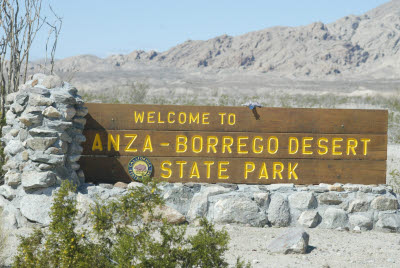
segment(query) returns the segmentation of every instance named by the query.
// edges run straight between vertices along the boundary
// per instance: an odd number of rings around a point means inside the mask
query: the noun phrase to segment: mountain
[[[66,72],[76,69],[81,72],[104,71],[128,71],[151,67],[174,68],[186,71],[194,70],[216,72],[232,71],[265,73],[282,77],[311,79],[340,78],[395,79],[400,78],[400,0],[393,0],[362,15],[350,15],[329,24],[317,22],[305,26],[293,27],[278,26],[233,37],[224,35],[204,41],[187,41],[161,53],[154,51],[135,51],[126,55],[114,55],[103,59],[88,55],[72,57],[57,61],[56,69],[62,72]]]

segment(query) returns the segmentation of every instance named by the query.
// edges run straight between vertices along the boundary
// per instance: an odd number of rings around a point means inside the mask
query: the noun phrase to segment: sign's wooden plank
[[[132,156],[166,156],[189,157],[221,157],[278,159],[285,158],[328,159],[365,160],[386,160],[387,135],[357,134],[339,134],[269,133],[222,132],[168,131],[160,131],[138,130],[121,131],[85,130],[86,141],[83,145],[83,155]]]
[[[199,131],[232,131],[278,133],[311,133],[334,134],[386,134],[388,114],[386,110],[329,109],[287,108],[258,108],[253,111],[246,107],[189,106],[159,105],[102,104],[87,103],[88,110],[86,129],[129,130],[177,130],[184,131],[188,130]]]
[[[224,183],[264,184],[283,183],[309,184],[330,183],[378,184],[384,184],[386,180],[386,161],[352,160],[344,160],[340,161],[334,160],[296,159],[277,159],[271,160],[239,158],[194,158],[172,157],[148,157],[154,168],[153,176],[169,182],[191,182]],[[113,183],[117,181],[131,181],[127,171],[127,167],[131,157],[126,156],[118,157],[104,157],[82,156],[80,163],[88,182],[94,181],[98,182]],[[279,175],[282,175],[282,180]]]

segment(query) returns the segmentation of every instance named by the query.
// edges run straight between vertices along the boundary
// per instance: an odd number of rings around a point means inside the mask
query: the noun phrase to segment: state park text
[[[371,174],[381,174],[385,167],[387,138],[385,124],[377,123],[378,131],[374,130],[371,124],[387,118],[387,111],[378,111],[379,117],[371,116],[370,110],[339,110],[325,109],[302,109],[260,108],[253,110],[243,107],[160,106],[140,105],[125,106],[125,112],[101,108],[91,103],[89,107],[88,125],[84,132],[86,137],[82,163],[90,165],[96,159],[104,164],[106,160],[94,157],[107,156],[108,160],[122,167],[112,167],[111,176],[120,176],[126,170],[125,163],[134,156],[144,156],[149,158],[154,167],[154,175],[168,181],[182,181],[261,183],[275,183],[292,181],[296,183],[307,183],[313,177],[324,175],[332,180],[336,178],[337,182],[347,179],[358,170],[363,174],[369,169]],[[306,117],[300,121],[302,115]]]

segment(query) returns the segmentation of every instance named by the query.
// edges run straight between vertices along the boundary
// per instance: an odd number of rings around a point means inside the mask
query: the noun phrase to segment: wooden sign
[[[131,181],[136,175],[151,171],[151,175],[170,182],[234,183],[255,184],[290,183],[303,184],[334,183],[379,184],[386,183],[387,133],[387,110],[321,109],[266,108],[195,106],[104,104],[86,104],[89,110],[84,133],[86,140],[80,163],[88,182],[102,182]],[[151,163],[152,169],[146,169],[147,163]]]

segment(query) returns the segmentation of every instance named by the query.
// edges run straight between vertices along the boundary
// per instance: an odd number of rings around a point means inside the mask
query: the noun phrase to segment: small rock
[[[121,189],[126,189],[128,186],[129,185],[123,182],[118,182],[114,184],[114,187],[123,188]]]
[[[65,119],[68,120],[72,120],[72,119],[76,114],[76,109],[72,107],[69,107],[65,110],[64,115]]]
[[[356,225],[353,229],[353,231],[357,233],[361,233],[361,227],[357,226]]]
[[[32,189],[48,187],[54,185],[56,181],[54,173],[49,171],[45,172],[29,171],[27,171],[22,174],[22,186],[26,189]]]
[[[97,186],[107,189],[112,189],[113,188],[113,184],[103,183],[101,183]]]
[[[41,86],[42,85],[48,89],[57,88],[55,87],[60,87],[64,84],[63,83],[59,77],[54,75],[48,75],[50,76],[46,76],[41,82]]]
[[[45,116],[49,118],[58,118],[62,115],[61,114],[57,109],[52,106],[47,107],[42,113]]]
[[[35,138],[30,138],[26,140],[28,146],[32,149],[36,151],[44,151],[57,141],[58,138],[56,137],[33,137]]]
[[[337,205],[342,203],[343,201],[336,193],[330,192],[325,192],[327,193],[323,193],[318,196],[318,200],[320,204],[333,205]]]
[[[163,205],[163,206],[155,208],[154,211],[154,216],[159,217],[166,220],[168,223],[173,224],[180,224],[185,222],[186,220],[184,216],[176,210],[172,208],[165,205]],[[148,214],[147,214],[143,216],[145,221],[148,220]]]
[[[49,98],[43,96],[39,94],[30,94],[29,99],[29,105],[34,106],[49,106],[53,104],[55,102]]]
[[[329,191],[335,191],[340,192],[344,191],[344,189],[342,185],[340,184],[336,184],[332,185],[329,185],[328,188]]]
[[[267,250],[273,253],[277,253],[288,254],[290,253],[305,254],[307,251],[309,239],[309,234],[300,228],[293,228],[286,231],[281,235],[275,239],[267,246]]]
[[[364,212],[368,211],[369,208],[369,204],[368,200],[360,199],[356,199],[352,201],[351,201],[349,205],[348,210],[349,213],[358,212]]]

